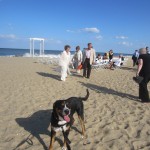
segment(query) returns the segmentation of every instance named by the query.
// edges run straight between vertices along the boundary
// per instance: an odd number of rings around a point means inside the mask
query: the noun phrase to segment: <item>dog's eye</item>
[[[66,103],[66,107],[70,108],[70,107],[69,103]]]
[[[59,105],[58,110],[62,110],[62,107],[60,106]]]
[[[61,103],[61,106],[65,106],[65,103]]]

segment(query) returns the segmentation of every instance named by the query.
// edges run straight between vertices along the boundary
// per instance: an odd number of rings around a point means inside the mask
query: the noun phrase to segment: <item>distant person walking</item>
[[[84,49],[83,54],[83,77],[90,78],[91,70],[91,65],[95,63],[96,53],[95,55],[95,50],[93,48],[92,43],[88,43],[88,48]]]
[[[138,65],[137,76],[140,76],[144,78],[140,84],[139,85],[139,97],[142,101],[143,102],[150,102],[149,95],[147,87],[147,85],[150,80],[150,54],[147,54],[147,52],[146,48],[142,48],[139,50],[140,56],[139,54]]]
[[[133,68],[138,62],[139,53],[138,50],[135,50],[134,54],[132,56],[133,64]]]
[[[64,81],[66,80],[68,68],[69,68],[69,64],[71,60],[70,48],[72,48],[68,45],[65,45],[64,47],[64,51],[62,53],[60,57],[59,64],[59,65],[61,68],[61,80]]]
[[[77,71],[77,73],[80,73],[80,70],[78,70],[78,66],[81,65],[82,61],[82,51],[80,50],[80,46],[77,46],[76,49],[76,51],[72,59],[74,63],[74,66]]]
[[[149,47],[146,47],[146,50],[148,54],[150,54]]]

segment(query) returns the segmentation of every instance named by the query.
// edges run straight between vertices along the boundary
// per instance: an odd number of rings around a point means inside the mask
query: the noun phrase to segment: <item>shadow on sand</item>
[[[42,72],[38,72],[36,73],[44,77],[52,78],[56,80],[60,81],[60,76],[58,75],[51,74]]]
[[[99,86],[92,84],[88,83],[80,82],[82,85],[86,87],[99,93],[105,93],[114,95],[119,96],[123,98],[125,98],[125,97],[131,100],[135,101],[140,102],[137,96],[132,95],[130,94],[124,93],[117,91],[116,91],[112,89],[110,89],[106,87]]]
[[[136,72],[137,70],[137,68],[132,68],[134,67],[130,68],[132,67],[126,67],[124,66],[120,68],[123,70],[130,70],[128,71]]]
[[[40,134],[42,134],[50,136],[50,130],[49,132],[48,128],[50,124],[52,110],[40,110],[34,113],[30,116],[26,118],[17,118],[15,119],[19,126],[24,128],[24,129],[30,133],[30,134],[27,138],[23,140],[18,144],[14,150],[18,148],[25,143],[26,143],[31,146],[33,145],[32,138],[35,137],[38,139],[38,140],[42,145],[44,149],[45,150],[47,150],[47,147],[43,140],[40,136]]]
[[[27,138],[21,140],[21,142],[12,150],[18,150],[20,146],[24,145],[26,143],[28,147],[33,146],[33,142],[32,140],[34,137],[38,139],[39,143],[42,145],[44,150],[48,150],[48,147],[50,143],[46,144],[48,143],[45,144],[44,140],[40,137],[40,134],[47,135],[49,136],[49,140],[50,139],[50,135],[51,133],[48,129],[50,125],[51,121],[51,118],[52,110],[40,110],[34,113],[30,116],[26,118],[17,118],[15,119],[19,126],[23,128],[28,132],[29,132],[29,136],[27,136]],[[59,144],[62,148],[63,144],[63,141],[61,139],[56,136],[55,139]],[[76,131],[77,132],[81,133],[76,127],[72,126],[72,129]]]

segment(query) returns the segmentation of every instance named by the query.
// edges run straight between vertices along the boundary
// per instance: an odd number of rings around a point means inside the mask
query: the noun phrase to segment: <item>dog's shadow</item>
[[[20,148],[19,147],[26,143],[29,146],[33,146],[33,142],[32,139],[33,137],[37,138],[39,142],[43,147],[44,150],[47,150],[49,145],[47,143],[46,145],[44,141],[40,136],[41,134],[46,135],[48,135],[50,140],[50,136],[51,132],[49,130],[51,129],[48,129],[51,123],[51,121],[52,109],[50,110],[40,110],[36,112],[35,112],[30,116],[26,118],[17,118],[15,119],[19,126],[23,128],[27,131],[29,132],[29,137],[28,135],[25,139],[21,139],[21,142],[17,144],[17,146],[12,150],[16,150]],[[63,142],[60,138],[56,137],[55,136],[55,140],[60,144],[58,145],[63,146]],[[72,126],[71,128],[77,132],[81,134],[81,133],[76,127]]]
[[[74,126],[72,126],[71,129],[72,129],[79,133],[80,134],[81,134],[83,133]]]
[[[30,133],[30,134],[27,138],[22,140],[16,147],[15,149],[19,148],[19,147],[25,143],[26,143],[31,146],[33,145],[32,138],[33,137],[37,138],[38,140],[42,145],[44,149],[45,150],[47,150],[48,149],[46,144],[45,144],[43,140],[40,136],[40,134],[48,135],[50,139],[50,135],[51,133],[48,129],[50,125],[51,121],[51,118],[52,110],[40,110],[34,113],[30,116],[26,118],[17,118],[15,119],[19,126],[24,128],[24,129]],[[61,145],[63,144],[62,140],[58,139],[60,138],[55,138],[56,141]]]

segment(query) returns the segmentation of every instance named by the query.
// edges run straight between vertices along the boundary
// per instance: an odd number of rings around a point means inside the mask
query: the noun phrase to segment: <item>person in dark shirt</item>
[[[149,47],[146,47],[146,50],[148,54],[150,54]]]
[[[139,98],[143,101],[141,102],[147,103],[145,102],[150,102],[149,95],[147,87],[147,85],[150,80],[150,54],[147,54],[146,48],[141,48],[139,51],[140,55],[139,56],[138,63],[138,67],[137,74],[135,75],[143,77],[143,79],[141,83],[139,85]]]
[[[138,65],[137,61],[138,61],[139,54],[138,50],[135,50],[134,54],[132,56],[133,63],[133,67],[136,65]]]
[[[109,53],[109,61],[111,62],[113,58],[113,50],[110,50]]]

